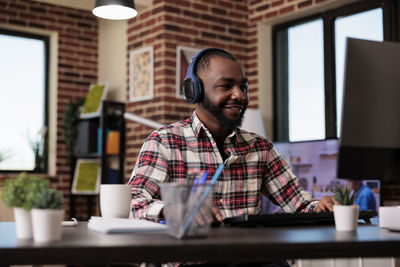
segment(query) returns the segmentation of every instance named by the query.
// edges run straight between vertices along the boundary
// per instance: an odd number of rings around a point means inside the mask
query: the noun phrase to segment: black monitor
[[[345,72],[341,130],[337,166],[337,177],[348,179],[378,179],[386,181],[400,181],[400,44],[391,42],[379,42],[348,38]]]

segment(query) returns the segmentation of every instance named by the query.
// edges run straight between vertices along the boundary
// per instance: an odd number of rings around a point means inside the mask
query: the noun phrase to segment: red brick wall
[[[59,190],[64,192],[66,207],[69,208],[68,204],[70,185],[70,169],[67,159],[66,147],[63,138],[62,122],[64,109],[69,100],[74,100],[86,97],[90,83],[97,83],[97,72],[98,28],[97,19],[89,12],[46,4],[40,3],[35,1],[19,0],[0,0],[0,24],[10,25],[36,29],[41,29],[58,32],[58,44],[57,117],[57,143],[56,176],[51,178],[52,185]],[[16,174],[10,174],[2,173],[0,177],[5,177],[16,176]]]

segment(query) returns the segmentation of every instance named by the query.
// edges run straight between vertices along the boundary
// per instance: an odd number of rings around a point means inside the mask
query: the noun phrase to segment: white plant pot
[[[14,212],[14,216],[16,224],[16,234],[17,238],[22,239],[28,239],[32,238],[32,228],[31,215],[30,211],[26,211],[25,209],[17,207],[12,208]]]
[[[64,215],[64,209],[32,209],[31,213],[32,215],[33,236],[34,242],[48,242],[60,240],[62,235],[62,223]]]
[[[334,215],[335,225],[337,231],[354,231],[357,229],[359,213],[359,206],[357,205],[334,205],[333,207],[334,211]]]

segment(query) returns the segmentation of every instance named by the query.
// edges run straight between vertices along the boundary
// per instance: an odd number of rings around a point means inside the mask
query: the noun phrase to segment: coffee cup
[[[100,206],[101,216],[107,218],[128,218],[130,213],[131,193],[131,186],[124,184],[100,184]]]

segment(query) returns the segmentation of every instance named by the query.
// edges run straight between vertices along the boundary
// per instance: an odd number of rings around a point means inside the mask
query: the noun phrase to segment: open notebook
[[[116,218],[107,218],[92,216],[89,221],[88,228],[94,230],[105,233],[113,233],[136,232],[144,232],[165,231],[166,229],[166,225],[161,224],[145,220],[130,219]]]

